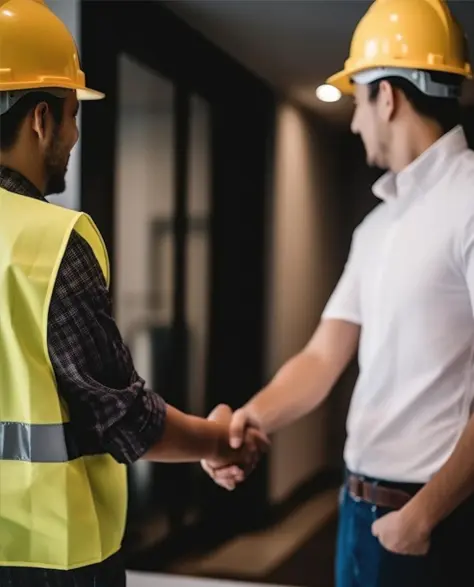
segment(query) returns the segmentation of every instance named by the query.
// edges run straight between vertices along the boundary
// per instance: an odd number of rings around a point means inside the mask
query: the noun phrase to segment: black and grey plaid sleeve
[[[48,347],[60,394],[68,405],[71,422],[79,442],[91,449],[110,453],[118,462],[129,464],[139,459],[162,435],[166,414],[166,404],[159,395],[147,389],[144,382],[136,373],[131,356],[112,317],[110,298],[101,269],[90,246],[78,233],[73,232],[60,267],[50,306],[48,332]]]

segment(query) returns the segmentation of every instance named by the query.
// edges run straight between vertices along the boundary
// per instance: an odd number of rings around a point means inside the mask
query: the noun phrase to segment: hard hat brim
[[[105,98],[105,94],[101,92],[88,88],[77,88],[76,91],[77,99],[80,101],[100,100]]]
[[[347,71],[343,70],[343,71],[338,72],[327,79],[326,83],[335,87],[344,95],[351,95],[354,93],[354,89],[351,79],[350,75]]]

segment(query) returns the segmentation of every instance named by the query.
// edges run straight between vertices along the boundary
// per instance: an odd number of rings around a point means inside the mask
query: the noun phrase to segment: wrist
[[[264,424],[265,424],[263,415],[264,411],[262,407],[259,403],[259,398],[257,396],[244,405],[243,409],[247,412],[249,425],[253,426],[263,432],[266,432]]]
[[[209,457],[212,460],[219,460],[224,459],[230,455],[231,449],[229,443],[229,430],[228,426],[217,422],[210,422],[213,428],[212,433],[213,440]]]
[[[218,455],[222,454],[224,441],[228,435],[228,431],[225,426],[221,423],[197,417],[190,415],[186,415],[190,424],[190,430],[192,430],[192,440],[196,454],[199,455],[199,460],[214,460]]]
[[[416,495],[403,507],[401,512],[409,524],[417,529],[418,533],[424,536],[429,536],[432,532],[438,522],[430,513],[429,509],[423,501],[422,496]]]

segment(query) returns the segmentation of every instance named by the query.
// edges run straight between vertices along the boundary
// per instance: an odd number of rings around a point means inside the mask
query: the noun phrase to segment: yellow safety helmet
[[[433,82],[427,71],[432,71],[456,74],[465,78],[472,78],[472,72],[468,57],[467,39],[443,0],[375,0],[356,28],[352,39],[349,58],[346,60],[344,70],[330,77],[326,82],[338,88],[344,95],[353,93],[352,81],[364,84],[383,78],[396,75],[408,79],[427,95],[439,97],[452,97],[460,89]]]
[[[75,90],[79,100],[103,99],[104,94],[86,87],[84,74],[81,69],[76,44],[71,34],[63,22],[44,4],[44,0],[0,0],[0,114],[6,112],[21,96],[30,91],[39,89],[56,93],[66,90]]]

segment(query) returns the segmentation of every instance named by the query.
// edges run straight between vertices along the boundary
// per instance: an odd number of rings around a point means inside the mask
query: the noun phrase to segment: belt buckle
[[[354,501],[358,502],[365,501],[368,503],[375,504],[375,493],[378,485],[378,481],[373,481],[367,482],[365,478],[361,476],[353,476],[353,484],[355,484],[355,491],[350,491],[351,496]]]

